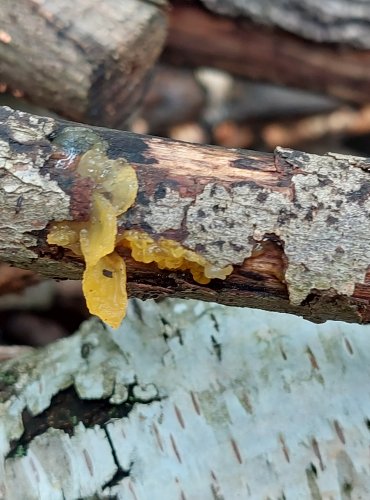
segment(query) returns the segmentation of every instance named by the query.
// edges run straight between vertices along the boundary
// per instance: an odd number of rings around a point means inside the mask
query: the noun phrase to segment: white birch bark
[[[132,301],[128,316],[117,331],[111,331],[95,320],[86,323],[74,336],[1,365],[0,447],[2,456],[1,485],[2,497],[8,500],[102,498],[148,500],[283,499],[370,499],[370,327],[331,322],[315,325],[294,316],[243,309],[193,301],[165,300],[160,303]],[[34,416],[49,408],[51,397],[72,384],[83,402],[88,399],[110,398],[111,408],[127,406],[126,416],[108,419],[90,428],[72,417],[73,432],[69,434],[50,425],[25,445],[16,447],[23,430],[21,415],[25,407]],[[16,449],[7,459],[10,446]]]

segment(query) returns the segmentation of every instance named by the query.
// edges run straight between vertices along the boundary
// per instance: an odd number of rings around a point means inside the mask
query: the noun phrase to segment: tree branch
[[[233,265],[233,273],[225,279],[212,279],[209,284],[199,284],[184,270],[159,270],[155,263],[146,264],[133,259],[127,246],[117,246],[116,251],[126,259],[130,294],[144,298],[170,295],[300,314],[315,321],[322,321],[330,318],[362,323],[370,323],[369,240],[370,187],[369,176],[370,161],[362,158],[332,154],[320,156],[279,148],[272,154],[195,145],[119,131],[82,126],[47,118],[41,118],[1,107],[0,122],[0,204],[0,259],[20,267],[31,268],[46,276],[77,279],[81,277],[84,260],[69,249],[47,244],[46,239],[52,220],[88,220],[94,188],[73,169],[87,146],[80,137],[94,137],[105,143],[109,162],[124,159],[135,169],[139,186],[137,197],[132,207],[118,218],[118,232],[122,235],[129,229],[140,231],[156,241],[173,240],[217,268]],[[68,136],[64,144],[59,139]]]

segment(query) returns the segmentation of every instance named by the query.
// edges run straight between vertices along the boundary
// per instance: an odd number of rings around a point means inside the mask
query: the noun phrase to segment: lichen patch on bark
[[[242,264],[244,260],[250,257],[255,243],[276,234],[283,244],[287,263],[285,278],[288,288],[290,300],[293,304],[299,304],[314,290],[334,290],[339,294],[352,295],[356,283],[363,283],[370,260],[370,251],[365,251],[370,235],[367,229],[370,212],[370,201],[368,196],[369,174],[362,166],[364,159],[358,158],[358,168],[348,166],[348,157],[318,156],[278,148],[275,153],[284,168],[292,171],[291,190],[278,191],[252,183],[240,183],[228,189],[218,183],[209,183],[188,210],[185,224],[188,234],[185,244],[190,248],[202,248],[202,253],[209,261],[221,266]]]
[[[356,283],[363,283],[370,262],[369,233],[370,199],[361,195],[361,189],[369,184],[369,173],[361,168],[349,167],[347,157],[305,155],[300,172],[293,176],[293,181],[295,190],[294,215],[289,217],[286,224],[280,224],[279,235],[285,243],[284,249],[288,262],[286,277],[290,298],[293,303],[299,303],[308,295],[311,289],[335,289],[338,294],[352,295]],[[287,161],[298,162],[300,153],[279,148],[276,153]],[[359,157],[359,166],[365,161]]]
[[[143,222],[156,233],[163,233],[170,230],[176,230],[180,229],[185,213],[186,208],[194,201],[189,197],[181,197],[178,191],[164,185],[163,192],[159,200],[155,194],[148,198],[147,203],[140,207],[139,219],[135,217],[135,208],[132,212],[129,219],[131,224]],[[125,218],[125,213],[122,217],[123,222]]]

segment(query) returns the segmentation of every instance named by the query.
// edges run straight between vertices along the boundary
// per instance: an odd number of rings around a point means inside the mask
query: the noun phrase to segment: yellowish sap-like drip
[[[91,217],[89,222],[62,221],[53,223],[47,239],[49,244],[55,244],[72,250],[76,255],[83,256],[86,264],[83,279],[83,290],[89,311],[114,328],[118,327],[125,315],[127,306],[126,277],[126,268],[123,258],[115,251],[116,247],[123,246],[131,249],[132,256],[136,261],[146,263],[155,262],[160,269],[181,270],[189,270],[196,282],[206,285],[213,278],[225,279],[234,270],[230,265],[223,268],[216,267],[195,252],[187,249],[174,240],[161,238],[156,241],[147,234],[136,230],[127,230],[117,238],[117,217],[128,210],[135,201],[138,189],[138,184],[135,170],[123,160],[111,160],[106,157],[104,145],[98,143],[81,157],[76,172],[82,177],[90,177],[96,185],[92,198]]]

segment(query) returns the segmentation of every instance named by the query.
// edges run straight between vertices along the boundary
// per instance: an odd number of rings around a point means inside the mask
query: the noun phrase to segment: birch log
[[[279,148],[272,154],[197,145],[112,130],[70,127],[68,123],[2,108],[0,119],[0,245],[1,259],[20,267],[31,268],[46,276],[76,279],[81,277],[84,262],[70,251],[45,243],[50,221],[88,219],[92,190],[70,166],[71,156],[69,147],[82,153],[92,137],[106,142],[108,158],[123,158],[133,166],[138,177],[139,189],[135,204],[118,219],[119,231],[132,228],[149,233],[154,239],[169,238],[202,256],[216,266],[233,265],[234,272],[225,280],[215,279],[207,285],[198,284],[184,271],[159,271],[155,264],[144,264],[131,259],[129,249],[117,248],[127,261],[131,294],[143,298],[171,295],[215,301],[229,305],[248,306],[295,313],[320,322],[329,318],[362,323],[370,322],[369,227],[370,204],[369,159],[330,153],[320,156]],[[56,138],[69,137],[64,146]]]
[[[9,500],[76,500],[80,498],[155,500],[276,499],[296,500],[365,499],[370,497],[370,398],[368,387],[370,372],[370,327],[331,322],[317,326],[296,317],[197,302],[166,299],[161,303],[134,301],[121,328],[113,334],[96,321],[85,323],[78,334],[39,351],[1,365],[0,473],[2,498]]]
[[[163,1],[126,0],[122,2],[111,0],[103,2],[92,0],[41,0],[2,0],[0,14],[0,81],[38,105],[53,110],[70,119],[108,126],[120,126],[132,111],[142,94],[146,78],[161,51],[166,33],[166,18]]]

